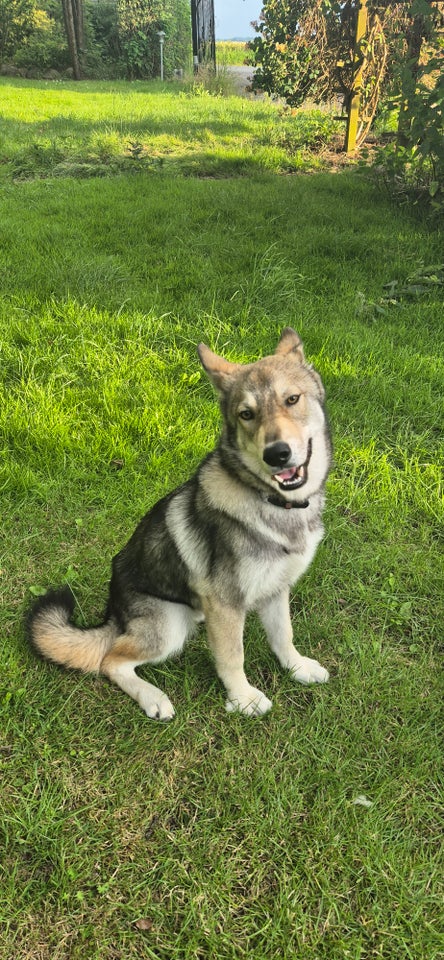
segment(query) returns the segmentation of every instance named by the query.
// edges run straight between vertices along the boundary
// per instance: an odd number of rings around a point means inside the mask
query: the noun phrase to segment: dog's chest
[[[240,587],[247,607],[253,607],[267,597],[279,592],[297,581],[307,569],[312,560],[323,533],[322,527],[320,526],[311,531],[307,527],[304,539],[304,546],[301,551],[293,552],[284,546],[276,547],[271,551],[264,550],[256,551],[247,556],[239,556],[237,574]]]

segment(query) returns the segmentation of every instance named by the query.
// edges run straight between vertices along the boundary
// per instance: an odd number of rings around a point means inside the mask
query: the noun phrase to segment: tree
[[[15,51],[32,31],[33,27],[33,17],[36,4],[34,0],[0,0],[0,64],[7,58],[13,55]]]
[[[394,102],[399,104],[399,114],[397,140],[387,147],[382,158],[392,183],[398,185],[402,182],[427,198],[433,208],[441,213],[444,208],[444,85],[443,62],[444,34],[444,3],[431,0],[413,0],[410,5],[410,18],[404,41],[404,50],[398,61],[397,84],[394,91]]]
[[[81,59],[84,49],[84,24],[82,0],[62,0],[63,16],[73,72],[76,80],[81,80]]]
[[[426,78],[443,68],[442,53],[444,42],[440,28],[444,27],[444,3],[438,3],[431,0],[412,0],[410,8],[410,16],[405,34],[405,55],[400,71],[400,107],[398,129],[398,138],[400,143],[407,143],[413,122],[414,105],[421,94],[420,89]],[[425,82],[429,93],[435,89],[435,84]],[[442,75],[438,80],[438,90],[442,83]]]
[[[355,93],[358,79],[361,97],[360,126],[360,139],[364,138],[372,122],[382,94],[390,78],[392,59],[392,48],[399,33],[405,28],[408,3],[369,0],[366,32],[356,48],[355,41],[357,21],[360,4],[359,0],[266,0],[256,31],[260,35],[251,43],[257,68],[254,79],[254,85],[286,100],[291,106],[298,106],[308,97],[318,102],[324,102],[341,96],[347,112]]]
[[[382,159],[394,182],[400,178],[426,186],[436,206],[444,203],[444,77],[442,73],[444,37],[444,2],[440,0],[404,0],[398,3],[387,0],[368,0],[368,17],[365,32],[357,47],[354,42],[360,0],[266,0],[256,31],[260,35],[251,43],[256,67],[254,85],[284,99],[292,106],[298,106],[308,97],[320,103],[341,94],[347,110],[356,92],[358,82],[360,95],[360,143],[365,138],[379,105],[384,102],[399,109],[398,136],[384,153]]]

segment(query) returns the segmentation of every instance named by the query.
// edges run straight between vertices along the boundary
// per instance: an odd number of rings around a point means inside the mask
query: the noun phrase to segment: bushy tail
[[[75,600],[68,586],[60,589],[50,591],[34,603],[29,613],[27,622],[28,636],[31,644],[42,657],[71,668],[75,668],[85,672],[97,672],[102,661],[119,631],[116,625],[110,621],[98,627],[83,629],[74,626],[69,622],[74,610]]]

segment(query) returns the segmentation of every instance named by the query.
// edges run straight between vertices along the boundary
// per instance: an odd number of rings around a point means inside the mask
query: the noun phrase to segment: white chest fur
[[[247,557],[239,558],[238,565],[239,584],[248,608],[253,608],[264,599],[277,593],[296,582],[308,568],[312,560],[323,533],[322,527],[318,527],[313,531],[306,530],[305,545],[303,552],[286,553],[282,550],[282,555],[267,555],[263,553]]]

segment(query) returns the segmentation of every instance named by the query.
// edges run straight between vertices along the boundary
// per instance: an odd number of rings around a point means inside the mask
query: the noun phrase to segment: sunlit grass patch
[[[237,176],[260,170],[283,172],[319,166],[323,161],[311,149],[319,146],[319,135],[327,142],[334,132],[334,122],[324,115],[310,119],[308,115],[283,120],[276,105],[270,102],[255,102],[230,95],[229,81],[224,95],[221,71],[218,75],[219,87],[212,90],[202,83],[174,84],[168,89],[156,83],[82,83],[81,87],[69,84],[54,86],[44,82],[2,81],[2,119],[0,123],[0,159],[3,178],[28,179],[33,177],[66,176],[82,178],[113,175],[124,172],[152,172],[166,167],[176,173],[212,175],[216,168],[221,176]],[[214,148],[211,159],[202,147]],[[229,164],[224,153],[230,153]]]

